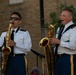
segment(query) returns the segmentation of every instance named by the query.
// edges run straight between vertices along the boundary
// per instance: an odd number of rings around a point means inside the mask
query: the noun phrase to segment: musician
[[[32,43],[31,44],[31,39],[30,35],[28,31],[21,28],[20,26],[22,22],[22,18],[20,14],[17,12],[13,12],[10,17],[10,24],[12,24],[11,29],[11,33],[13,29],[14,31],[14,40],[11,40],[11,38],[8,42],[8,46],[12,47],[11,46],[13,47],[13,56],[11,52],[9,55],[8,60],[6,67],[6,71],[5,69],[4,75],[26,75],[26,66],[27,66],[26,62],[26,58],[25,58],[27,54],[31,49]],[[2,32],[1,36],[0,40],[1,38],[0,42],[0,46],[2,46],[4,42],[4,38],[6,37],[6,33],[8,32]]]
[[[66,8],[62,10],[60,18],[61,19],[61,23],[64,25],[62,27],[64,27],[63,31],[61,32],[63,33],[60,33],[62,28],[61,27],[59,31],[58,34],[58,38],[51,38],[50,40],[50,44],[56,44],[56,47],[59,47],[55,49],[57,49],[57,54],[56,55],[57,57],[55,67],[55,74],[53,75],[76,75],[76,27],[72,19],[73,19],[73,11],[69,9]],[[59,35],[61,34],[61,36]]]

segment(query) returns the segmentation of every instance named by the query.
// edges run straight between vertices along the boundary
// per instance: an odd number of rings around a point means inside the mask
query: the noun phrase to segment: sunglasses
[[[14,21],[20,20],[20,18],[14,17],[10,17],[10,20],[16,20]]]

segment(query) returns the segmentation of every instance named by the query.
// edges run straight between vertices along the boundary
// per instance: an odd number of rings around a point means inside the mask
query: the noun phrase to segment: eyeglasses
[[[20,20],[20,18],[14,17],[10,17],[10,20],[16,20],[14,21]]]

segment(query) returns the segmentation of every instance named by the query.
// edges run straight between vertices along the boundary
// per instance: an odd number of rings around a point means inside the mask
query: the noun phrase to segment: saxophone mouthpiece
[[[14,24],[14,22],[11,22],[11,24]]]

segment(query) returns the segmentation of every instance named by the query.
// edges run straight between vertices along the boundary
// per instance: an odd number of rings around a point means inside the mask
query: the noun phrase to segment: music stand
[[[45,58],[45,56],[39,52],[33,49],[30,50],[37,56],[37,68],[38,66],[38,56],[41,58]]]

